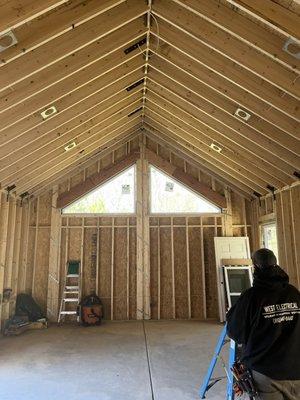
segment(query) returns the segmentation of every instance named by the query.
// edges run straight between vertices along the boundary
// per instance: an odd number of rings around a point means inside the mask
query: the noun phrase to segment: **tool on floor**
[[[78,311],[81,295],[81,265],[80,261],[74,260],[69,260],[66,265],[66,270],[64,286],[61,302],[58,319],[59,324],[66,315],[76,316],[78,323],[80,319]]]

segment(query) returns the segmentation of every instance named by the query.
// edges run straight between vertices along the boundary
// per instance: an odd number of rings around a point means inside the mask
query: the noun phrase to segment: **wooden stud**
[[[114,255],[115,247],[114,243],[115,231],[115,220],[116,219],[112,218],[111,237],[111,305],[110,314],[111,320],[114,320],[114,278],[115,280],[114,273]]]
[[[174,260],[174,232],[173,221],[173,217],[171,216],[171,240],[171,244],[170,242],[171,248],[171,259],[172,279],[172,310],[173,318],[176,319],[176,307],[175,280]]]
[[[31,289],[32,295],[34,298],[35,290],[35,276],[36,268],[38,268],[36,261],[37,257],[38,240],[39,226],[39,218],[40,206],[39,208],[40,201],[40,197],[37,198],[36,207],[36,215],[35,234],[34,252],[33,265],[33,269],[32,280]]]
[[[191,295],[190,276],[190,257],[189,238],[189,232],[188,219],[186,216],[185,220],[185,224],[186,242],[186,250],[187,270],[187,286],[188,306],[188,317],[190,320],[192,315],[191,312]],[[203,236],[202,239],[203,241]]]

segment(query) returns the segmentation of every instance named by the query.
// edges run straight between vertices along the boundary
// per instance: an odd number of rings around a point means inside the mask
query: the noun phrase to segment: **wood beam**
[[[154,152],[146,148],[145,152],[145,156],[149,163],[154,166],[158,168],[178,181],[182,183],[188,187],[194,192],[207,199],[217,206],[221,208],[226,208],[226,200],[224,196],[213,190],[208,186],[201,182],[200,182],[192,176],[186,173],[179,168],[173,165],[169,162],[158,155]]]
[[[273,165],[275,156],[278,161],[276,164],[276,168],[283,171],[292,177],[295,168],[299,163],[299,157],[293,153],[288,151],[283,147],[271,141],[259,132],[258,132],[246,123],[241,122],[238,118],[233,115],[218,108],[205,99],[205,96],[201,96],[197,91],[195,86],[189,83],[188,86],[184,85],[177,80],[175,84],[171,76],[163,73],[152,70],[149,78],[160,85],[168,88],[173,92],[189,101],[192,104],[199,108],[208,116],[210,121],[214,120],[218,122],[218,126],[217,130],[221,132],[219,124],[224,125],[223,129],[230,132],[234,131],[236,139],[234,137],[231,139],[241,141],[241,146],[246,139],[247,143],[247,148],[252,147],[254,153],[260,154],[262,159],[264,159]],[[201,119],[203,122],[203,117],[201,114]]]
[[[256,176],[240,164],[239,160],[235,159],[230,159],[226,154],[222,154],[223,150],[219,153],[210,148],[210,146],[205,143],[202,138],[199,138],[187,129],[178,123],[171,117],[163,112],[159,112],[156,107],[152,107],[147,103],[147,115],[161,125],[171,131],[178,136],[184,137],[189,142],[196,148],[200,150],[206,157],[208,159],[219,164],[223,169],[245,181],[248,181],[250,185],[258,190],[263,190],[266,186],[266,182]]]
[[[297,14],[292,12],[288,9],[277,3],[275,1],[269,0],[259,1],[261,0],[226,0],[236,6],[247,12],[250,12],[250,15],[262,18],[266,23],[269,22],[274,29],[279,28],[285,33],[293,36],[300,39],[299,18]]]
[[[118,123],[123,124],[129,123],[141,114],[141,110],[132,116],[128,117],[130,113],[141,107],[141,99],[140,95],[134,104],[130,103],[125,107],[122,105],[118,105],[114,107],[106,113],[105,118],[100,118],[96,125],[74,136],[73,132],[67,141],[64,137],[57,139],[58,141],[48,145],[49,151],[45,150],[40,158],[38,152],[30,164],[26,163],[19,167],[15,173],[6,178],[2,179],[1,183],[5,186],[10,185],[6,182],[13,182],[18,186],[18,182],[26,180],[27,178],[36,176],[54,166],[55,167],[61,162],[65,163],[68,159],[81,151],[85,151],[86,146],[93,144],[93,141],[110,134],[109,129],[115,127]],[[73,140],[75,141],[76,145],[73,149],[66,152],[64,146]]]
[[[43,14],[48,12],[57,7],[63,4],[68,2],[68,0],[43,0],[43,2],[38,2],[35,0],[22,0],[22,5],[20,6],[20,0],[9,0],[4,2],[0,6],[0,31],[1,33],[29,22]]]
[[[151,11],[156,15],[171,23],[190,36],[195,38],[201,41],[209,47],[217,51],[240,65],[245,67],[260,77],[288,93],[298,99],[299,97],[299,83],[295,80],[298,76],[296,73],[275,62],[240,40],[216,27],[198,16],[179,6],[171,0],[156,0]]]
[[[274,60],[283,64],[284,66],[293,70],[300,67],[300,62],[297,60],[289,56],[282,48],[287,37],[281,37],[265,27],[264,25],[256,23],[256,21],[249,19],[243,14],[239,13],[233,8],[227,6],[215,0],[201,0],[201,3],[197,0],[172,0],[176,3],[192,12],[210,22],[219,28],[227,32],[268,56]]]
[[[132,154],[127,155],[116,163],[105,168],[104,168],[99,172],[94,174],[89,177],[84,181],[78,184],[73,187],[67,192],[60,194],[57,199],[56,208],[64,208],[88,193],[97,187],[103,184],[136,163],[140,155],[139,151],[136,151]]]
[[[237,181],[251,189],[256,191],[262,194],[266,194],[267,190],[256,184],[253,180],[249,179],[242,174],[240,174],[238,170],[231,166],[228,166],[221,162],[206,149],[194,138],[188,137],[187,139],[185,134],[183,136],[181,130],[174,126],[170,127],[166,127],[167,124],[163,121],[160,120],[160,117],[152,113],[152,111],[147,110],[148,124],[153,128],[163,133],[167,136],[169,135],[171,138],[175,138],[185,145],[185,147],[189,148],[202,159],[204,159],[209,166],[213,166],[212,169],[214,171],[218,170],[226,173],[227,177],[233,178]],[[218,173],[223,176],[221,172]]]
[[[29,141],[27,145],[17,148],[16,151],[0,159],[0,181],[2,180],[1,176],[9,176],[13,173],[16,172],[24,166],[29,166],[32,162],[37,160],[47,154],[51,151],[60,147],[92,128],[102,123],[105,118],[111,115],[112,111],[117,112],[130,105],[135,104],[142,99],[142,92],[139,90],[135,90],[129,95],[123,90],[97,104],[97,106],[91,111],[80,116],[80,121],[78,118],[78,124],[73,127],[73,128],[68,125],[68,130],[56,129],[45,135],[40,135],[40,137],[33,141]]]
[[[76,74],[84,68],[89,67],[105,57],[118,50],[127,48],[131,45],[135,43],[145,35],[146,29],[143,23],[143,18],[138,18],[127,25],[75,52],[71,55],[55,63],[41,71],[1,92],[0,103],[0,111],[1,113],[8,109],[12,108],[40,93],[44,93],[44,98],[41,104],[48,104],[50,100],[47,94],[49,89],[54,85],[58,83],[65,86],[64,80],[73,75],[74,83],[77,78]],[[95,76],[99,75],[99,68],[95,74]]]
[[[81,116],[80,123],[73,129],[69,129],[65,134],[60,131],[58,136],[56,132],[50,132],[49,134],[42,136],[38,139],[19,149],[11,155],[0,160],[0,182],[7,178],[14,179],[14,174],[19,175],[24,167],[30,168],[31,164],[46,156],[50,158],[53,151],[58,150],[68,143],[75,139],[76,143],[84,134],[91,135],[93,131],[103,125],[107,118],[118,113],[127,108],[132,106],[137,108],[141,106],[142,94],[140,90],[136,90],[129,96],[124,91],[113,97],[99,104],[92,115],[89,119],[85,119]]]
[[[279,137],[281,141],[283,137],[289,139],[289,135],[284,135],[282,131],[286,132],[291,136],[297,138],[300,127],[299,123],[279,110],[270,107],[267,103],[256,97],[247,91],[220,76],[190,57],[173,47],[165,43],[161,42],[159,49],[152,41],[151,51],[157,55],[158,64],[162,60],[176,67],[181,71],[188,74],[196,79],[213,93],[219,95],[221,100],[224,97],[231,106],[236,108],[241,108],[250,113],[253,117],[250,122],[259,129],[264,131],[265,127],[273,132],[278,132],[275,138]]]
[[[62,183],[68,179],[75,175],[84,169],[88,168],[96,162],[100,160],[107,155],[114,151],[119,149],[123,145],[133,140],[137,137],[140,132],[140,128],[138,127],[124,136],[118,137],[106,143],[106,145],[97,149],[91,153],[85,158],[73,163],[62,171],[60,171],[43,183],[31,188],[30,193],[31,195],[36,197],[40,195],[46,191],[51,187]]]
[[[132,0],[129,2],[125,2],[114,8],[89,20],[83,24],[78,26],[55,39],[25,54],[18,59],[1,67],[0,86],[3,90],[12,85],[46,68],[52,64],[61,60],[82,48],[94,42],[143,15],[148,9],[146,3],[138,0]]]
[[[73,165],[77,162],[86,158],[90,154],[97,150],[100,150],[106,147],[107,143],[119,140],[120,137],[124,137],[134,130],[136,130],[140,123],[141,114],[139,114],[130,121],[123,123],[119,121],[108,128],[97,137],[89,141],[83,149],[83,153],[79,148],[77,153],[66,159],[60,160],[60,162],[52,164],[47,170],[33,176],[29,175],[29,177],[23,181],[19,181],[16,192],[20,194],[26,191],[30,191],[31,188],[48,181],[56,174]]]
[[[24,146],[28,140],[34,140],[38,133],[46,132],[72,120],[89,108],[96,105],[99,99],[104,93],[107,97],[111,97],[115,91],[121,90],[122,87],[125,92],[127,87],[143,78],[143,72],[142,68],[144,64],[141,60],[136,59],[134,62],[125,63],[116,69],[106,74],[86,87],[84,93],[78,91],[56,102],[56,106],[59,112],[52,117],[44,120],[39,113],[35,113],[23,120],[14,124],[7,128],[0,130],[0,148],[4,144],[13,140],[17,139],[18,146]],[[11,148],[10,142],[10,152],[14,151],[15,145]]]
[[[145,115],[145,124],[143,129],[145,130],[146,134],[169,149],[175,154],[183,154],[185,159],[186,159],[192,163],[196,163],[198,167],[206,173],[214,177],[225,184],[236,189],[243,194],[244,197],[251,196],[253,189],[245,183],[236,179],[222,169],[218,168],[215,164],[208,161],[187,141],[185,139],[178,137],[171,132],[163,131],[155,121]]]
[[[237,145],[229,140],[225,137],[212,131],[212,134],[206,134],[206,130],[198,123],[191,119],[177,107],[173,107],[169,102],[163,101],[158,97],[148,91],[148,95],[147,100],[155,106],[160,109],[174,121],[177,121],[179,125],[183,127],[196,137],[202,141],[205,146],[210,147],[211,143],[218,143],[222,148],[222,153],[230,159],[234,160],[238,159],[241,166],[258,178],[276,187],[280,187],[284,185],[286,181],[278,179],[275,171],[270,171],[271,166],[266,163],[255,155],[253,155],[247,151],[247,149]]]
[[[264,80],[242,66],[238,66],[236,63],[214,50],[208,48],[203,42],[184,33],[179,29],[163,20],[158,18],[159,30],[159,36],[152,27],[151,34],[157,39],[162,40],[207,68],[235,85],[244,89],[259,99],[266,102],[269,106],[274,108],[297,120],[299,119],[299,113],[298,100]]]
[[[79,100],[84,97],[85,93],[93,84],[98,82],[107,74],[112,71],[118,70],[118,67],[122,68],[123,64],[131,65],[134,70],[138,65],[143,65],[144,61],[138,48],[128,57],[123,50],[118,50],[88,67],[83,69],[74,76],[73,75],[54,85],[49,88],[44,92],[39,93],[31,98],[5,111],[0,114],[0,119],[3,129],[23,120],[27,117],[35,113],[39,114],[45,109],[53,105],[58,109],[58,103],[63,101],[67,98],[69,102]]]

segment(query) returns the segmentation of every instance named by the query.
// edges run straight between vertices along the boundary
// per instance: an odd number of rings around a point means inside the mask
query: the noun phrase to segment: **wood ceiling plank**
[[[299,75],[294,72],[277,63],[255,49],[231,35],[223,31],[215,26],[180,6],[176,4],[171,0],[156,0],[153,5],[152,12],[157,16],[164,19],[192,37],[196,38],[203,43],[256,74],[256,75],[283,90],[298,99],[300,92],[299,90],[300,84],[296,79]]]
[[[146,34],[146,29],[143,22],[143,17],[133,21],[127,25],[96,41],[58,62],[33,75],[29,78],[23,80],[0,93],[0,113],[13,107],[37,94],[47,90],[53,85],[59,82],[62,84],[65,79],[71,76],[93,64],[119,49],[126,49]]]
[[[159,109],[148,102],[146,105],[146,109],[145,113],[170,130],[178,135],[180,135],[196,147],[201,148],[202,152],[206,154],[209,158],[213,158],[217,163],[223,164],[223,168],[228,169],[242,175],[244,179],[247,179],[258,187],[258,186],[262,189],[266,188],[268,182],[260,178],[256,173],[244,166],[243,160],[237,158],[225,148],[223,148],[220,154],[209,147],[212,141],[202,136],[197,132],[195,133],[191,128],[186,126],[183,122],[176,119],[174,115],[171,115],[164,110]]]
[[[175,124],[167,118],[150,108],[148,103],[145,109],[145,114],[153,121],[159,125],[154,127],[161,129],[166,133],[171,132],[178,137],[184,138],[194,149],[201,150],[201,156],[214,163],[229,174],[230,174],[237,179],[242,180],[248,185],[259,192],[263,191],[266,186],[265,183],[258,179],[256,181],[250,173],[250,177],[246,172],[241,166],[236,163],[231,162],[220,154],[218,154],[214,151],[203,145],[203,143],[188,132],[187,132],[179,126]]]
[[[37,175],[26,181],[20,182],[17,188],[17,194],[22,193],[26,191],[30,191],[30,189],[50,180],[54,175],[62,171],[66,168],[74,164],[80,160],[84,159],[95,150],[100,150],[106,147],[107,143],[108,143],[114,140],[118,141],[120,137],[125,137],[139,126],[141,125],[137,122],[140,116],[136,116],[135,120],[130,121],[126,124],[117,127],[109,131],[105,137],[95,141],[86,148],[84,153],[80,154],[80,153],[68,159],[65,163],[61,163],[54,166],[46,172],[42,174]]]
[[[180,69],[196,78],[205,85],[217,93],[231,101],[231,103],[235,103],[236,108],[239,107],[252,114],[256,114],[259,118],[254,116],[259,123],[266,121],[272,124],[272,129],[278,130],[279,144],[285,136],[281,130],[291,135],[295,137],[299,137],[300,123],[289,117],[276,109],[272,108],[265,102],[252,95],[252,94],[215,73],[168,44],[161,42],[159,48],[153,43],[150,48],[153,53],[164,60],[176,66]],[[262,126],[260,129],[265,130]],[[282,130],[277,129],[278,126]]]
[[[87,2],[82,2],[82,0],[71,0],[58,7],[30,21],[30,23],[23,24],[13,30],[18,42],[16,45],[7,49],[3,52],[3,57],[2,62],[7,63],[42,45],[55,38],[57,38],[64,33],[73,29],[77,26],[85,22],[92,17],[95,17],[116,6],[122,2],[122,0],[103,0],[100,2],[96,0],[90,0]]]
[[[195,136],[199,138],[209,147],[213,142],[222,148],[222,153],[228,156],[233,159],[238,159],[240,164],[266,182],[268,182],[275,187],[280,187],[284,185],[288,176],[279,172],[274,166],[267,163],[256,155],[249,152],[246,145],[243,147],[234,141],[230,141],[227,137],[211,130],[208,131],[204,129],[202,125],[186,111],[178,106],[174,106],[171,102],[165,99],[148,90],[147,97],[147,101],[149,101],[168,114],[170,112],[175,121],[180,118],[183,127],[190,130]]]
[[[112,165],[109,166],[92,175],[83,181],[73,187],[68,191],[60,194],[57,199],[56,208],[63,208],[69,205],[80,198],[86,195],[100,185],[104,184],[106,182],[122,172],[136,163],[140,156],[140,151],[136,151],[131,154],[127,155]]]
[[[46,148],[47,151],[42,151],[40,156],[38,151],[32,157],[28,157],[30,161],[21,163],[21,164],[14,173],[8,176],[7,177],[7,170],[0,174],[1,185],[6,186],[11,185],[7,182],[15,182],[15,184],[24,178],[33,176],[47,170],[61,162],[65,162],[69,158],[83,150],[96,139],[105,135],[109,127],[116,125],[120,122],[125,123],[132,120],[137,116],[140,115],[140,112],[130,117],[126,116],[141,106],[141,96],[139,96],[137,100],[133,103],[129,100],[127,105],[122,104],[118,104],[102,114],[102,115],[94,126],[86,130],[77,133],[76,137],[72,134],[58,139],[54,142],[49,143]],[[74,140],[76,141],[77,146],[73,149],[66,152],[64,146]]]
[[[247,139],[255,144],[254,149],[259,152],[258,144],[260,146],[266,160],[272,163],[274,162],[274,157],[277,157],[277,168],[285,171],[289,174],[293,174],[294,169],[299,165],[299,156],[293,153],[288,151],[283,147],[272,141],[250,126],[246,123],[242,122],[236,117],[225,111],[219,108],[214,104],[207,101],[204,96],[201,96],[197,90],[197,85],[193,82],[192,84],[185,82],[174,81],[172,74],[168,75],[152,68],[148,77],[162,86],[166,86],[172,90],[173,92],[186,99],[190,102],[198,107],[209,116],[210,116],[226,127],[235,130],[236,140],[243,140]],[[247,145],[251,145],[249,141]]]
[[[266,54],[274,60],[280,62],[287,67],[293,69],[298,69],[299,73],[300,61],[286,53],[282,48],[287,38],[286,36],[281,36],[271,31],[261,24],[259,24],[240,13],[216,0],[201,0],[201,3],[197,0],[172,0],[203,18],[214,24],[220,28],[232,34],[244,42]]]
[[[62,171],[60,171],[47,180],[43,182],[43,183],[31,188],[30,195],[37,197],[39,196],[50,188],[57,184],[58,185],[62,183],[73,176],[77,173],[87,168],[102,158],[114,151],[119,149],[122,145],[127,144],[137,137],[140,132],[140,127],[139,129],[138,124],[136,130],[134,129],[124,136],[119,137],[111,141],[107,142],[103,148],[97,149],[90,154],[85,158],[74,163],[67,167]]]
[[[59,112],[52,117],[44,121],[43,120],[39,112],[38,112],[6,129],[1,130],[0,139],[0,146],[1,146],[10,141],[18,139],[18,147],[26,144],[27,140],[25,136],[31,130],[38,129],[38,132],[46,126],[47,127],[54,123],[65,122],[69,118],[75,117],[83,109],[85,109],[86,103],[91,101],[95,95],[104,90],[105,90],[108,96],[113,94],[114,87],[112,85],[117,82],[123,85],[125,91],[127,86],[125,83],[129,81],[129,85],[143,78],[143,62],[137,59],[133,62],[125,63],[121,66],[101,77],[96,81],[94,81],[85,88],[82,95],[82,91],[78,91],[71,95],[57,102],[56,107]],[[2,154],[1,149],[0,154]]]
[[[224,177],[217,174],[207,167],[207,162],[199,157],[183,146],[183,144],[164,135],[149,126],[147,121],[143,127],[143,131],[148,138],[158,144],[162,146],[167,150],[174,154],[183,159],[193,166],[211,177],[211,178],[216,180],[222,185],[229,187],[236,192],[240,194],[247,199],[251,200],[252,190],[246,186],[243,186],[243,189],[233,183],[232,177],[227,181]],[[240,182],[234,182],[238,184]]]
[[[273,1],[269,0],[237,0],[231,1],[229,1],[237,6],[242,6],[243,10],[247,10],[251,12],[251,15],[259,16],[263,19],[271,23],[275,27],[279,27],[284,32],[297,38],[300,38],[300,33],[299,20],[298,15],[294,13],[288,9]]]
[[[22,0],[21,4],[19,0],[10,0],[3,2],[0,6],[0,32],[4,32],[12,28],[15,28],[34,19],[43,14],[67,2],[69,0],[45,0],[41,1],[31,0]]]
[[[72,129],[68,129],[66,132],[57,134],[57,129],[40,137],[36,140],[21,148],[17,148],[17,151],[10,155],[5,157],[0,160],[0,180],[8,179],[11,175],[16,174],[25,166],[29,166],[34,162],[53,151],[62,147],[67,143],[77,139],[79,137],[84,133],[88,132],[89,133],[105,121],[106,117],[122,110],[130,105],[136,104],[137,109],[142,101],[142,91],[138,90],[129,95],[123,91],[100,103],[97,106],[88,117],[82,115],[80,119],[80,123]]]
[[[227,203],[225,197],[221,195],[202,182],[200,182],[192,176],[186,173],[180,169],[156,154],[156,153],[146,148],[145,153],[145,157],[148,162],[152,165],[158,168],[166,173],[178,181],[182,183],[201,196],[203,196],[214,204],[221,208],[227,208]]]
[[[268,103],[272,107],[298,120],[300,119],[299,102],[294,97],[287,94],[270,83],[266,81],[212,49],[210,49],[202,42],[184,33],[174,26],[161,19],[158,18],[159,32],[158,37],[154,27],[152,28],[151,33],[156,39],[159,37],[166,43],[184,53],[228,81],[246,90],[259,99]]]
[[[94,18],[83,24],[78,26],[55,39],[29,52],[20,58],[13,61],[1,67],[0,83],[0,87],[3,91],[10,86],[34,74],[63,59],[84,47],[94,42],[143,15],[148,9],[146,3],[138,0],[130,0]]]
[[[221,177],[233,182],[236,186],[247,192],[252,192],[253,188],[252,183],[246,179],[241,178],[240,176],[236,177],[236,175],[231,173],[228,169],[224,169],[223,165],[210,158],[198,148],[181,136],[179,136],[172,130],[168,129],[146,114],[145,117],[145,129],[151,133],[156,133],[159,138],[162,134],[166,139],[166,141],[175,142],[175,146],[179,144],[182,148],[186,149],[196,156],[199,161],[209,170]],[[267,191],[260,188],[258,188],[258,193],[265,194]]]
[[[102,77],[126,63],[131,64],[134,66],[144,62],[141,52],[137,49],[129,55],[124,54],[123,48],[113,52],[104,58],[102,58],[88,67],[81,70],[77,73],[55,84],[49,88],[12,108],[0,113],[0,120],[3,129],[22,120],[35,113],[40,113],[45,109],[53,105],[56,106],[58,101],[64,102],[64,99],[79,98],[84,97],[86,88],[87,88],[95,82],[99,81]]]

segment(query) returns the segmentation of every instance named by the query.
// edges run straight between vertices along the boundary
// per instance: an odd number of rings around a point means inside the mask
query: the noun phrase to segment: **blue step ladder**
[[[199,395],[201,399],[204,399],[207,392],[210,388],[222,378],[211,378],[215,367],[218,360],[221,360],[226,373],[227,379],[226,400],[234,400],[233,381],[233,375],[231,369],[232,366],[235,361],[236,346],[234,341],[227,338],[227,326],[225,325],[220,335],[215,349],[214,354],[205,377],[199,391]],[[221,355],[220,357],[220,353],[223,347],[229,340],[230,342],[229,353],[228,368],[227,370]]]

